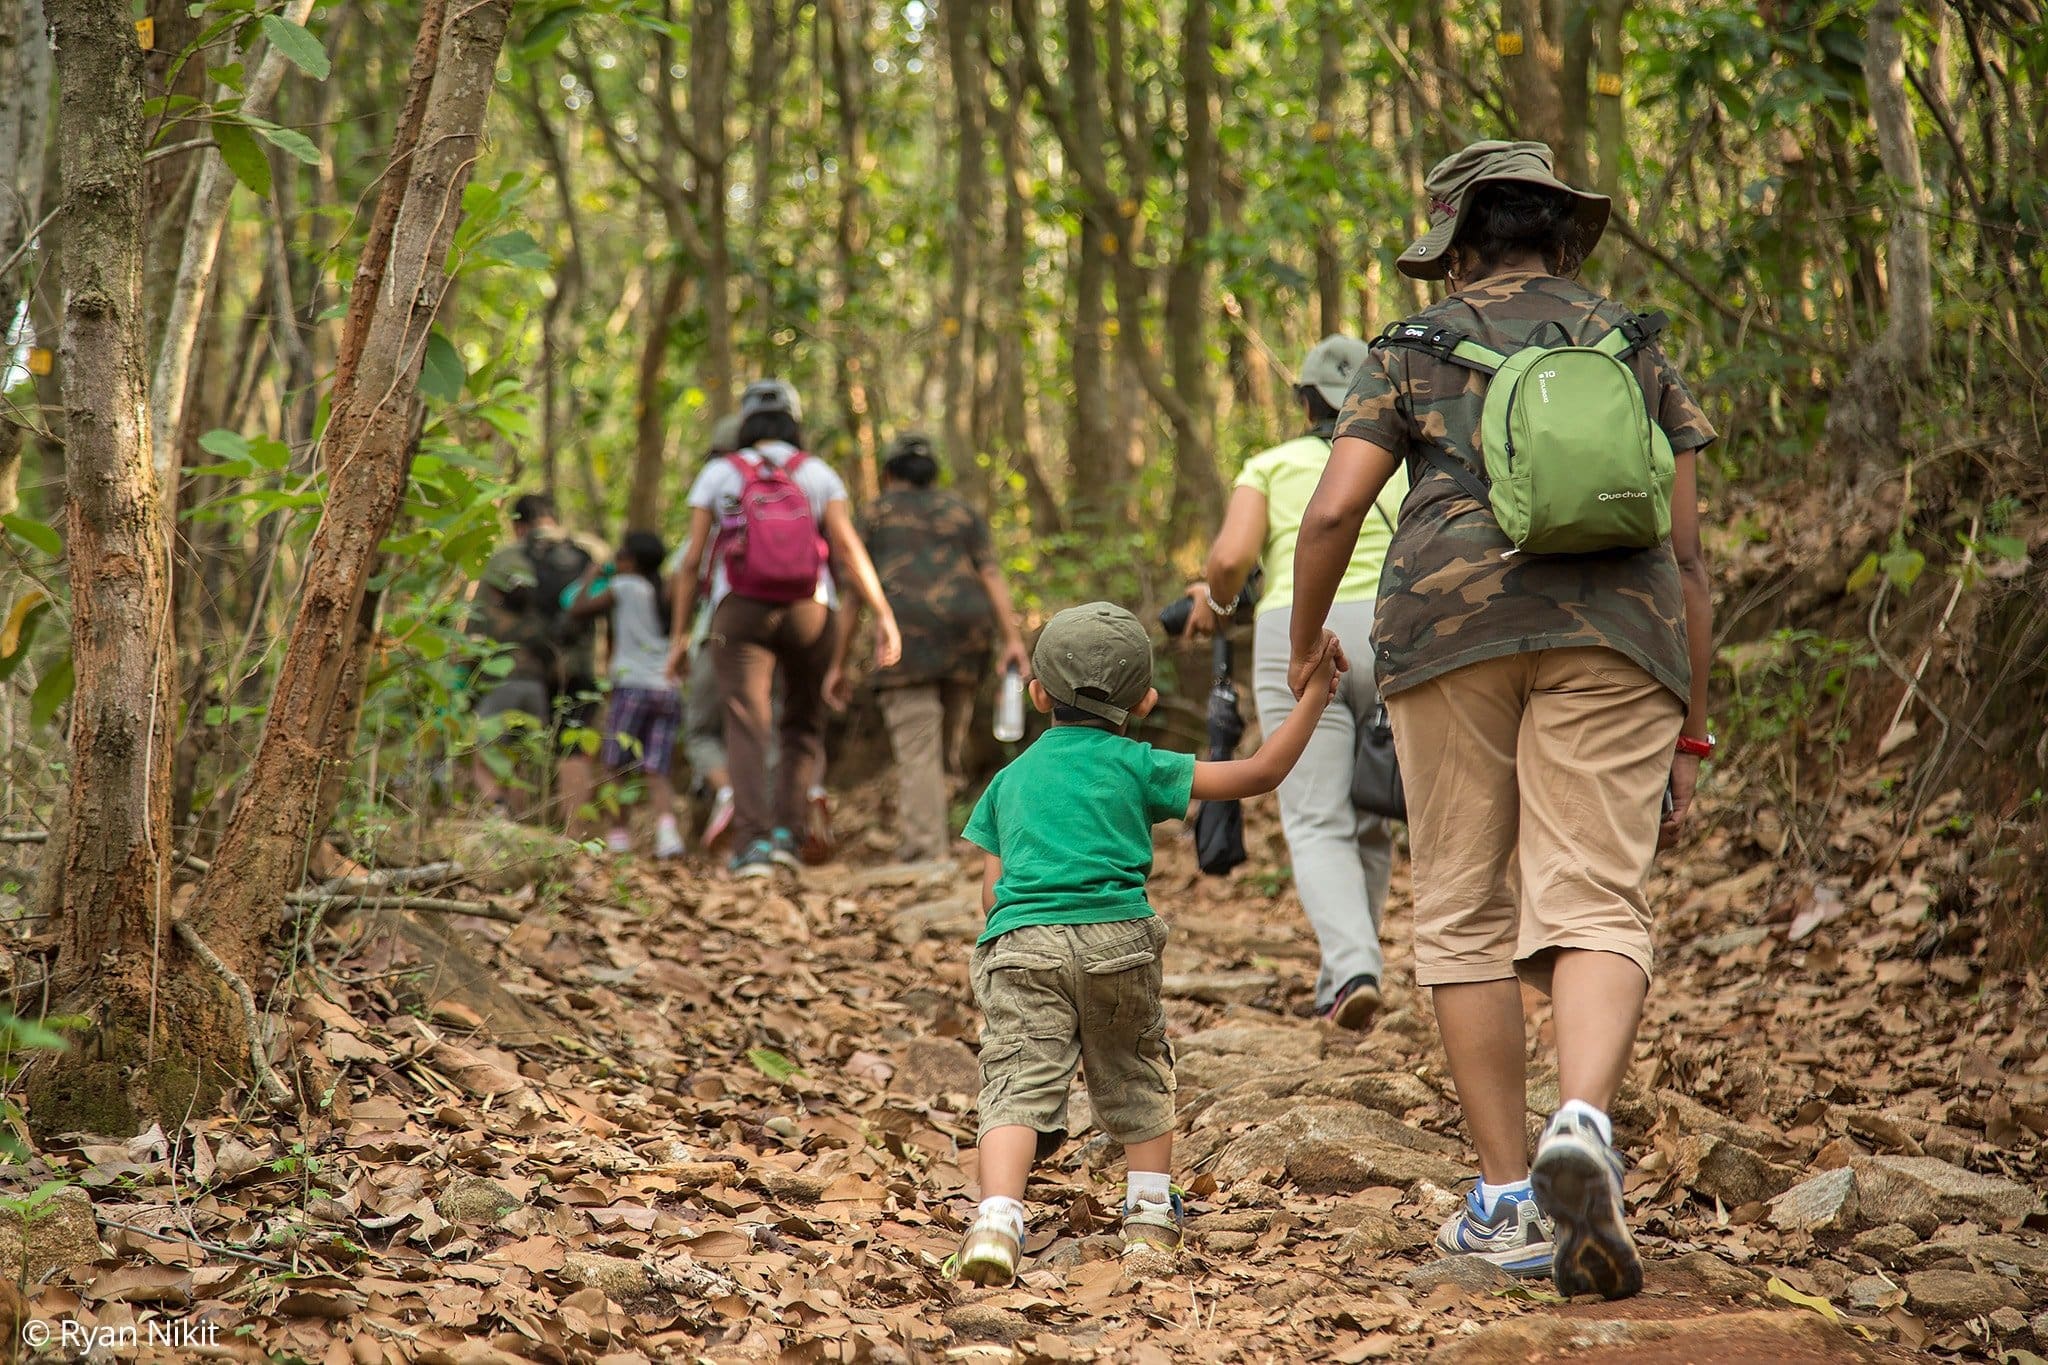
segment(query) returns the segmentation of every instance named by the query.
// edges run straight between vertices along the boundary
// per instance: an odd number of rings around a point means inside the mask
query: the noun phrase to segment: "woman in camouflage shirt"
[[[1404,462],[1413,480],[1383,574],[1372,641],[1406,782],[1414,869],[1417,985],[1429,987],[1483,1180],[1436,1238],[1445,1253],[1480,1255],[1515,1274],[1553,1275],[1561,1291],[1621,1297],[1639,1290],[1642,1273],[1623,1218],[1621,1172],[1607,1113],[1627,1068],[1653,964],[1645,883],[1656,849],[1684,820],[1707,735],[1706,684],[1711,645],[1710,590],[1699,547],[1696,454],[1715,434],[1681,379],[1652,343],[1627,360],[1676,455],[1671,540],[1652,549],[1560,557],[1516,553],[1490,511],[1441,466],[1449,461],[1484,479],[1479,429],[1487,376],[1423,350],[1378,346],[1356,377],[1338,423],[1332,455],[1297,540],[1290,682],[1298,693],[1317,665],[1324,619],[1367,508]],[[1535,343],[1589,345],[1632,315],[1571,278],[1607,222],[1608,201],[1558,182],[1543,143],[1480,142],[1444,160],[1428,176],[1430,231],[1399,260],[1411,277],[1450,280],[1451,294],[1408,321],[1459,331],[1504,354]],[[1562,1105],[1528,1162],[1521,980],[1552,995]]]

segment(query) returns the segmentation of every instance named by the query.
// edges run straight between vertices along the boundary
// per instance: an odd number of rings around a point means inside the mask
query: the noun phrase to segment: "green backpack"
[[[1655,547],[1670,536],[1674,457],[1667,435],[1650,417],[1643,390],[1626,359],[1668,325],[1665,314],[1632,315],[1591,345],[1529,346],[1505,356],[1452,329],[1405,322],[1391,325],[1372,345],[1410,348],[1490,376],[1482,411],[1480,439],[1486,474],[1485,483],[1431,445],[1425,455],[1492,513],[1517,551],[1535,554],[1576,554]]]

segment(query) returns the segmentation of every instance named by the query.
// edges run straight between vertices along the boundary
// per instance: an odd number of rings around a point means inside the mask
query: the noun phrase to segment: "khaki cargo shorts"
[[[1549,648],[1466,665],[1387,698],[1409,806],[1417,984],[1425,987],[1519,978],[1546,991],[1556,950],[1583,949],[1624,955],[1650,977],[1655,966],[1645,885],[1656,851],[1661,803],[1683,717],[1681,701],[1626,655],[1603,647]]]
[[[1125,1145],[1159,1137],[1173,1127],[1175,1081],[1161,998],[1161,953],[1168,934],[1164,921],[1152,917],[1111,923],[1024,926],[976,947],[970,964],[974,994],[984,1016],[981,1044],[980,1135],[998,1126],[1023,1125],[1038,1131],[1041,1159],[1056,1149],[1066,1136],[1068,1094],[1077,1066],[1082,1067],[1096,1125]]]

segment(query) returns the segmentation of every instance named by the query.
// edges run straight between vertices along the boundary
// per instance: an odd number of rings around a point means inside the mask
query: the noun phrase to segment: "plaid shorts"
[[[671,770],[674,747],[681,731],[683,711],[680,696],[674,689],[647,689],[620,687],[611,692],[601,759],[610,769],[643,771],[666,776]]]

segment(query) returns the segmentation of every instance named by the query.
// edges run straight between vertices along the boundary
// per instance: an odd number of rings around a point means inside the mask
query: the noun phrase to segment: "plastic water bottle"
[[[993,731],[995,739],[1004,743],[1014,743],[1022,739],[1024,732],[1024,705],[1025,683],[1020,672],[1014,666],[1005,670],[997,696]]]

